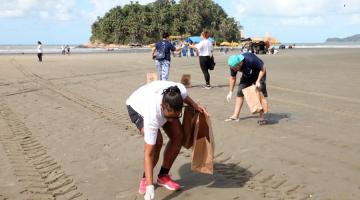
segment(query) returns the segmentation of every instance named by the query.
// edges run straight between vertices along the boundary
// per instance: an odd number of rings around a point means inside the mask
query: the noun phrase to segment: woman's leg
[[[199,59],[201,69],[204,76],[205,82],[206,80],[206,85],[210,85],[210,74],[209,74],[207,65],[209,57],[207,56],[200,56]]]
[[[170,71],[170,61],[166,60],[163,60],[162,63],[162,80],[168,80]]]
[[[161,61],[155,60],[156,67],[158,72],[159,80],[162,80],[162,66]]]

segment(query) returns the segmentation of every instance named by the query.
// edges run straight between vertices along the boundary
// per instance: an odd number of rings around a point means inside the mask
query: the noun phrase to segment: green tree
[[[128,4],[122,7],[118,6],[109,10],[103,17],[98,17],[96,21],[92,24],[92,34],[90,40],[106,43],[126,44],[130,42],[142,43],[145,44],[154,42],[161,38],[161,33],[165,32],[169,32],[174,35],[183,35],[188,33],[192,35],[199,35],[205,29],[210,30],[214,38],[219,41],[225,40],[230,41],[236,41],[240,39],[240,33],[239,29],[243,27],[234,18],[228,17],[224,10],[217,4],[210,0],[182,0],[178,3],[174,0],[157,0],[146,5],[141,5],[137,2],[132,1]]]

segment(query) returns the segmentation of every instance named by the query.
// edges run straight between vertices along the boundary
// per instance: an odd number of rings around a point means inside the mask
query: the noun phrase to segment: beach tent
[[[231,46],[231,43],[227,42],[224,42],[220,43],[220,46]]]
[[[190,34],[185,34],[183,35],[170,35],[169,38],[171,40],[181,40],[190,36]]]
[[[268,41],[271,43],[269,44],[278,44],[280,43],[276,38],[272,37],[251,37],[251,41],[253,42]]]
[[[234,42],[229,43],[231,42],[223,42],[219,44],[221,45],[219,46],[238,46],[239,44],[240,43]]]
[[[199,36],[193,36],[186,38],[186,40],[184,41],[189,42],[198,43],[203,39]],[[213,43],[214,43],[214,39],[211,37],[208,39]]]

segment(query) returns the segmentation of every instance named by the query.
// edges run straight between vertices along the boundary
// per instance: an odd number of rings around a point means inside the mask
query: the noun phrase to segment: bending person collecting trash
[[[233,115],[226,119],[225,121],[238,121],[240,112],[243,104],[244,98],[244,94],[241,90],[254,84],[255,84],[258,89],[263,93],[264,97],[267,97],[266,82],[265,84],[266,76],[266,68],[262,60],[258,58],[255,54],[251,53],[242,53],[244,54],[230,56],[228,60],[228,64],[230,68],[229,92],[226,98],[229,103],[231,99],[234,87],[236,82],[236,78],[237,72],[242,72],[242,77],[241,77],[237,93],[236,102],[234,111]],[[265,114],[262,112],[260,112],[259,117],[258,124],[261,125],[267,124],[263,116]],[[265,105],[267,103],[265,99]]]
[[[178,155],[181,148],[183,134],[181,124],[179,119],[182,115],[182,108],[184,102],[192,107],[196,110],[202,113],[208,114],[204,107],[194,102],[188,95],[185,86],[181,84],[168,81],[154,81],[137,89],[126,101],[128,111],[131,121],[137,126],[144,138],[145,143],[144,158],[144,172],[143,177],[140,182],[139,193],[145,194],[144,198],[147,200],[154,199],[153,173],[153,169],[156,165],[158,161],[160,152],[163,142],[163,138],[160,130],[161,126],[169,138],[169,141],[165,149],[163,161],[161,169],[158,175],[157,184],[171,190],[176,190],[180,189],[180,185],[171,179],[169,175],[169,171],[173,163]]]

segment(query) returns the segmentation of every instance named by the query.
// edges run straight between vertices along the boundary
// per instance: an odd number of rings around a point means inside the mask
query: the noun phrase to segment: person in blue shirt
[[[178,51],[182,48],[176,48],[174,45],[170,43],[169,38],[169,33],[165,32],[167,33],[163,33],[161,42],[160,40],[155,44],[155,48],[152,49],[152,57],[155,61],[156,67],[158,71],[159,79],[160,80],[168,80],[169,76],[170,69],[171,53],[170,51]]]
[[[244,94],[241,90],[254,84],[255,84],[258,89],[263,93],[264,97],[268,96],[266,88],[266,68],[262,60],[252,53],[245,53],[237,55],[233,55],[228,58],[228,64],[230,68],[229,92],[226,98],[229,103],[231,99],[233,91],[236,81],[236,76],[238,72],[242,72],[238,89],[237,94],[235,107],[233,115],[226,119],[225,121],[238,121],[240,112],[243,104],[244,98]],[[267,123],[266,122],[263,116],[263,112],[260,112],[259,120],[258,121],[259,125],[263,125]]]

